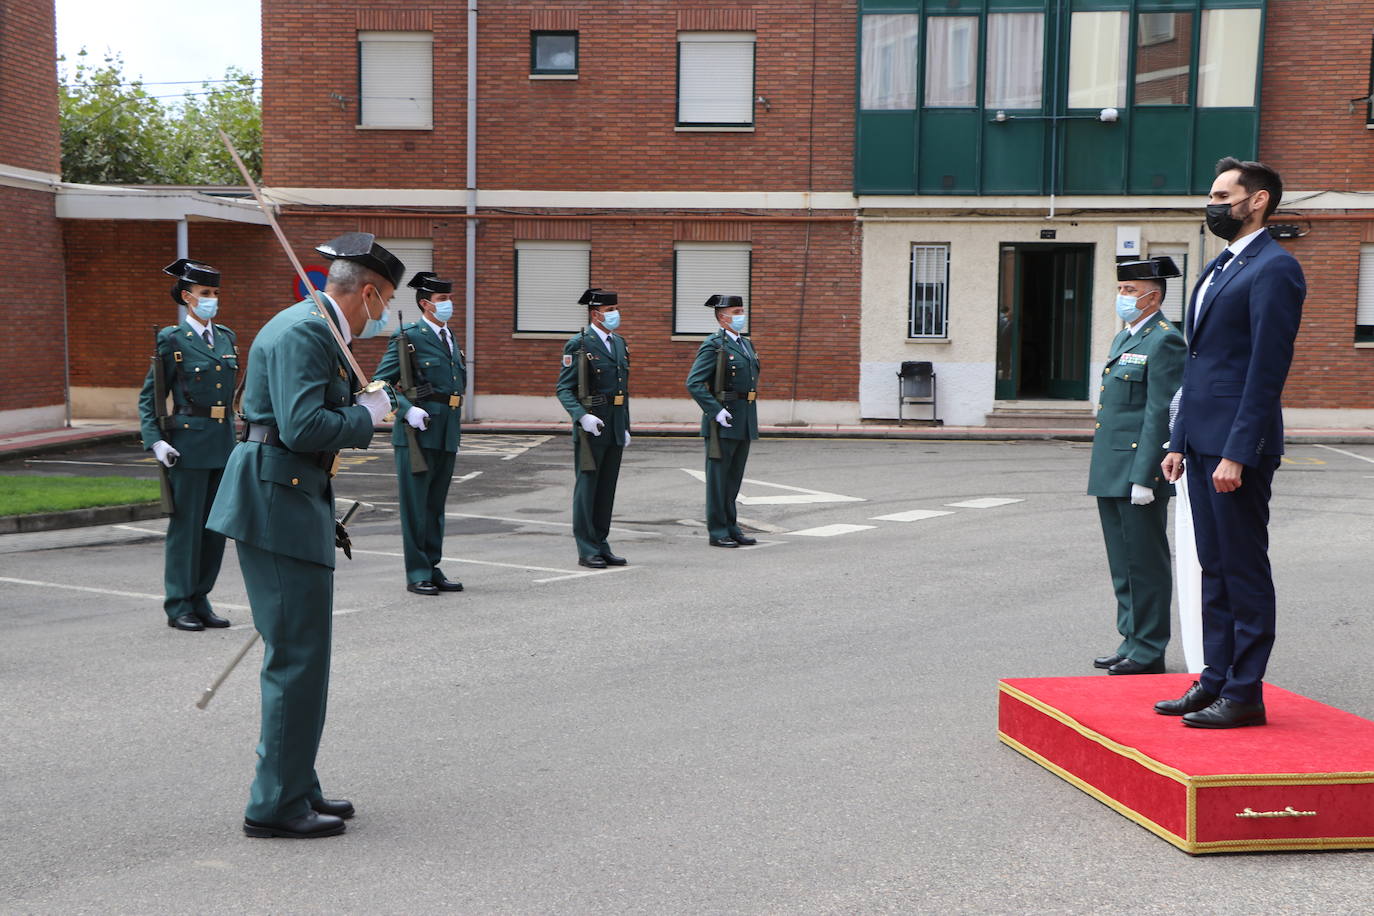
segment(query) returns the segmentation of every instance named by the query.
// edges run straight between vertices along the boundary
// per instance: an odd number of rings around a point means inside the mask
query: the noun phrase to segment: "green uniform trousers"
[[[259,822],[276,823],[307,813],[322,796],[314,765],[325,720],[331,650],[334,569],[263,550],[236,540],[238,558],[256,626],[266,647],[261,672],[261,726],[257,768],[245,817]]]
[[[409,446],[393,447],[397,471],[404,556],[408,583],[428,582],[442,575],[439,565],[442,559],[446,501],[455,462],[455,452],[439,449],[421,448],[422,453],[429,469],[425,474],[411,473]]]
[[[574,432],[574,465],[576,480],[573,498],[573,530],[579,557],[584,558],[612,553],[608,540],[620,467],[624,450],[623,439],[613,444],[611,426],[607,424],[605,431],[599,436],[590,437],[591,448],[596,465],[594,470],[582,470],[578,436],[588,435],[582,429]]]
[[[1132,505],[1129,498],[1101,497],[1097,499],[1111,575],[1118,603],[1117,626],[1123,640],[1116,653],[1142,664],[1151,664],[1162,658],[1170,636],[1172,585],[1172,572],[1167,530],[1169,495],[1158,491],[1153,503],[1143,506]]]
[[[226,537],[205,527],[223,474],[223,469],[184,468],[175,465],[167,471],[173,494],[175,511],[168,521],[164,557],[164,608],[169,620],[187,614],[206,614],[212,610],[207,596],[214,586],[221,567]]]
[[[720,444],[722,457],[718,460],[706,458],[706,520],[710,537],[716,539],[733,538],[744,534],[737,523],[736,502],[743,478],[751,443],[750,439],[729,439],[721,437]],[[709,453],[709,438],[706,446]]]

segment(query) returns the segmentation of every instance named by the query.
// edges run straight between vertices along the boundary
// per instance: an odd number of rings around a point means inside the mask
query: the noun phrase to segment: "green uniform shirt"
[[[240,369],[234,331],[220,324],[212,324],[212,347],[184,321],[178,325],[165,327],[157,334],[157,351],[162,364],[164,380],[174,403],[166,429],[160,428],[155,413],[155,388],[152,367],[148,372],[139,397],[139,410],[142,444],[148,450],[159,440],[168,441],[180,454],[178,466],[189,469],[211,469],[224,467],[235,444],[235,430],[231,403]],[[184,408],[218,409],[220,417],[205,417],[175,412]]]
[[[419,448],[454,452],[458,450],[461,434],[461,405],[457,402],[466,389],[465,354],[454,342],[452,354],[425,320],[407,323],[404,327],[409,342],[415,349],[413,358],[416,385],[427,382],[433,386],[433,393],[423,400],[411,401],[407,393],[395,387],[400,380],[399,335],[393,335],[374,376],[392,383],[397,399],[397,417],[392,436],[393,447],[407,447],[405,413],[413,406],[418,406],[430,415],[429,428],[415,431]]]
[[[604,345],[598,333],[589,326],[565,343],[556,393],[558,399],[576,424],[588,412],[599,418],[606,424],[600,436],[610,436],[610,442],[623,445],[625,434],[630,430],[629,389],[630,358],[625,340],[613,333],[609,335],[610,347]],[[578,400],[578,360],[586,360],[591,396],[605,399],[602,403],[585,408]],[[575,437],[581,433],[581,426],[574,426]]]
[[[731,413],[730,427],[721,426],[719,433],[723,439],[759,439],[756,395],[760,370],[760,365],[756,351],[742,336],[735,340],[722,328],[703,341],[697,353],[686,382],[687,390],[702,409],[701,436],[709,436],[711,423],[723,407]],[[714,390],[718,353],[723,350],[725,355],[724,393],[727,399],[722,400]]]

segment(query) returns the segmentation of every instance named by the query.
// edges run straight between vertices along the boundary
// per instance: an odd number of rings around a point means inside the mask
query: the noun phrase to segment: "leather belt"
[[[608,402],[607,396],[603,395],[592,395],[585,398],[581,399],[582,406],[589,408],[594,407],[605,406]]]
[[[175,415],[190,416],[216,419],[222,421],[227,417],[228,406],[220,405],[212,407],[204,407],[188,405],[177,405],[173,412]]]
[[[464,396],[457,394],[449,394],[445,400],[432,400],[423,402],[439,407],[458,408],[463,406]]]
[[[257,442],[291,451],[282,441],[276,427],[262,424],[250,423],[246,423],[241,440],[247,442]],[[290,452],[328,472],[333,476],[337,472],[338,452],[330,451],[319,452]]]

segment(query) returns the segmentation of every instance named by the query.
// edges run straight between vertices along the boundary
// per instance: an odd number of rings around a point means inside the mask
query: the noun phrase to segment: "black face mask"
[[[1229,242],[1235,239],[1244,223],[1244,219],[1235,217],[1232,212],[1234,204],[1211,204],[1206,207],[1206,223],[1210,231],[1215,235]],[[1250,199],[1248,197],[1237,203]]]

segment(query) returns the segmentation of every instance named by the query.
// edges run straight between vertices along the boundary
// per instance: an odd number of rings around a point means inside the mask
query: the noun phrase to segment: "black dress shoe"
[[[1108,669],[1126,658],[1118,654],[1113,654],[1108,656],[1097,657],[1093,661],[1093,667],[1101,669]]]
[[[597,555],[588,557],[579,557],[578,562],[582,566],[595,569],[605,569],[608,565],[606,560],[602,557]]]
[[[205,629],[204,625],[195,614],[189,613],[168,619],[168,626],[181,630],[188,631],[201,631]]]
[[[607,551],[599,555],[609,566],[623,566],[627,565],[627,560]]]
[[[195,615],[206,628],[227,628],[231,626],[231,621],[217,615],[213,611],[207,610],[203,612],[196,612]]]
[[[1152,663],[1143,664],[1127,658],[1108,668],[1106,672],[1110,675],[1159,674],[1165,673],[1165,660],[1161,657]]]
[[[409,582],[406,587],[408,591],[418,594],[428,596],[435,596],[439,593],[439,589],[431,582],[427,581]]]
[[[343,833],[347,827],[340,817],[311,811],[280,823],[270,824],[244,818],[244,833],[250,837],[260,838],[279,837],[283,838],[306,839],[333,836]]]
[[[725,538],[710,538],[710,546],[726,548],[737,548],[740,546],[739,542],[732,538],[727,537]]]
[[[737,535],[732,538],[739,546],[752,546],[757,544],[757,539],[751,536],[744,535]]]
[[[1204,690],[1199,681],[1195,681],[1185,694],[1177,700],[1166,700],[1157,702],[1154,707],[1155,711],[1160,715],[1180,716],[1207,708],[1217,701],[1218,697]]]
[[[1184,725],[1198,728],[1225,729],[1245,726],[1266,724],[1265,708],[1262,702],[1257,704],[1240,704],[1225,698],[1220,698],[1206,708],[1185,714],[1182,719]]]
[[[460,592],[464,590],[462,583],[450,580],[441,575],[435,577],[431,580],[431,584],[439,591],[448,592]]]
[[[344,799],[321,799],[311,804],[313,810],[318,813],[333,816],[344,820],[352,818],[355,814],[355,809],[351,801]]]

